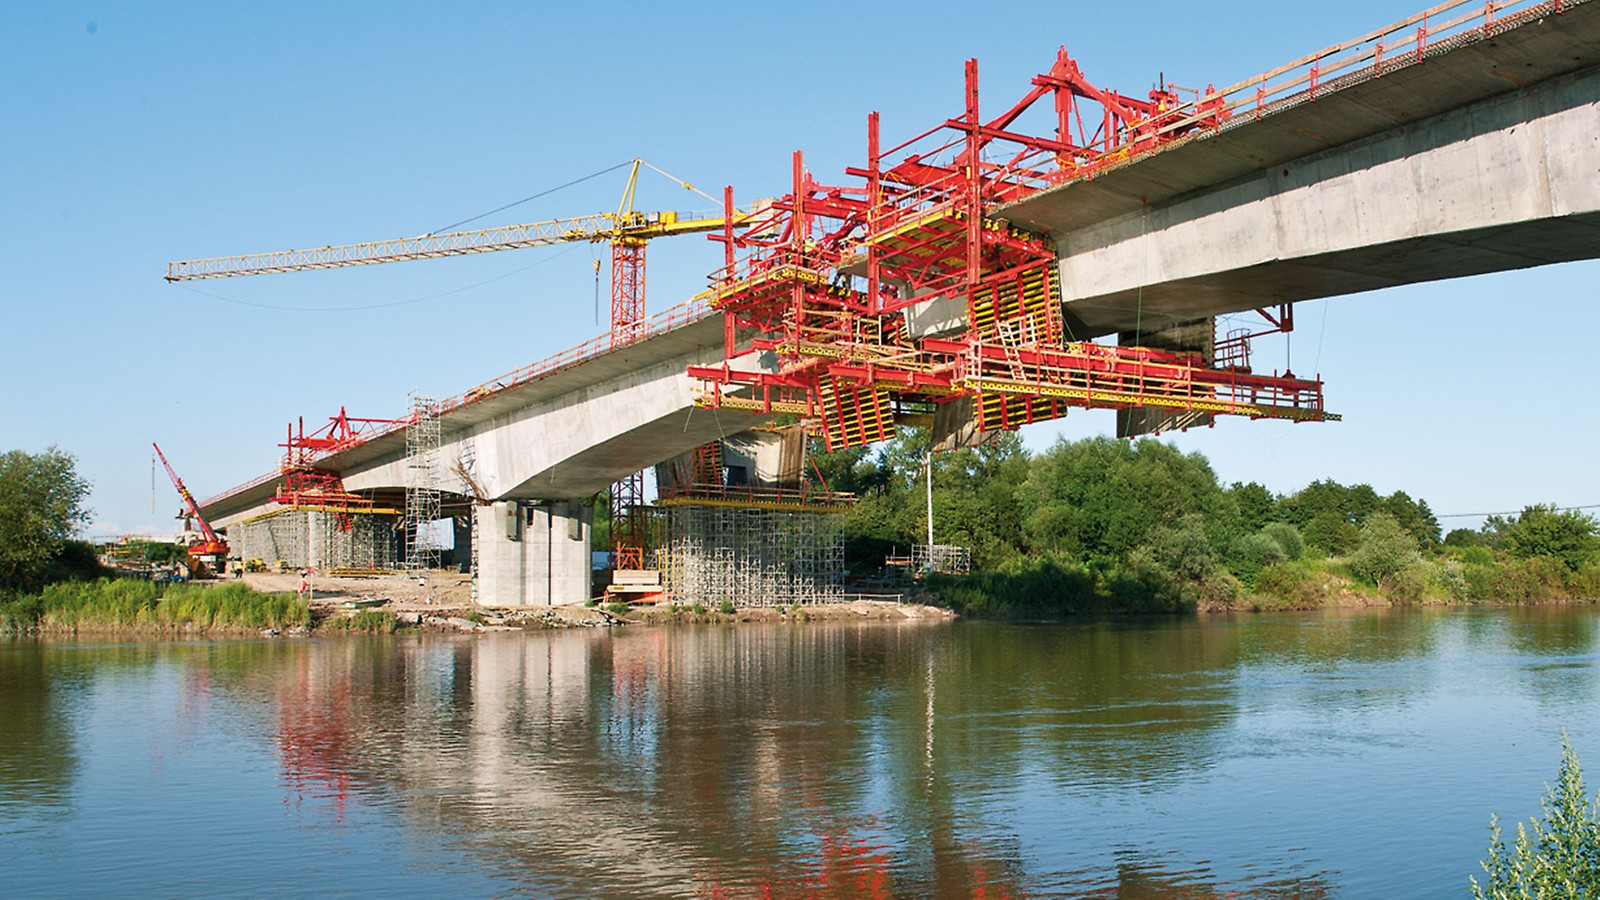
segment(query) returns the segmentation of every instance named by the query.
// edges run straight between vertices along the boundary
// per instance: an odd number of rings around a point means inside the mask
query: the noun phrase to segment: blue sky
[[[597,335],[592,263],[606,248],[578,245],[409,264],[199,283],[192,291],[161,280],[167,260],[388,238],[427,232],[639,155],[714,195],[731,182],[740,201],[784,192],[793,148],[827,181],[864,157],[866,113],[879,109],[891,144],[959,111],[962,60],[978,56],[986,104],[1010,103],[1064,43],[1094,82],[1132,94],[1148,90],[1161,72],[1180,85],[1227,84],[1418,10],[1393,0],[1283,6],[1216,0],[1212,3],[1050,4],[1022,12],[969,3],[867,4],[8,3],[0,7],[0,290],[5,311],[0,449],[67,448],[91,481],[97,531],[168,528],[178,499],[161,475],[152,501],[149,441],[159,441],[196,495],[206,496],[273,468],[286,423],[300,416],[317,425],[345,405],[353,416],[398,416],[411,390],[446,396]],[[1585,410],[1598,264],[1583,263],[1395,289],[1299,306],[1292,350],[1297,373],[1320,370],[1341,423],[1310,425],[1236,421],[1173,438],[1179,446],[1205,453],[1224,480],[1258,480],[1283,493],[1322,476],[1420,495],[1440,514],[1511,510],[1528,503],[1600,504],[1591,462],[1597,427]],[[648,307],[658,311],[690,297],[719,262],[718,246],[691,236],[651,246]],[[614,209],[623,182],[619,172],[480,221],[488,226]],[[1023,433],[1029,446],[1114,430],[1112,414],[1095,411]],[[704,209],[702,199],[656,177],[641,186],[641,208]],[[1268,367],[1284,352],[1280,337],[1258,350]]]

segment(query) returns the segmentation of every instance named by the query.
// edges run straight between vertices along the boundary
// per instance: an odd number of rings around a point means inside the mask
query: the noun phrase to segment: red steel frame
[[[348,513],[373,512],[376,507],[372,499],[348,492],[337,474],[314,467],[314,460],[361,443],[378,431],[396,424],[394,420],[350,417],[342,406],[339,413],[329,419],[328,424],[307,434],[303,419],[288,426],[286,441],[280,445],[285,451],[280,471],[281,480],[271,501],[286,507],[320,509],[339,513],[338,526],[343,530],[349,530],[351,523]]]
[[[891,405],[931,406],[967,396],[978,399],[978,429],[1007,428],[1064,414],[1066,407],[1158,407],[1301,421],[1337,418],[1323,410],[1321,381],[1209,368],[1198,355],[1063,341],[1054,247],[1047,236],[1029,233],[989,215],[988,210],[1203,129],[1220,127],[1229,114],[1209,86],[1203,102],[1184,104],[1164,85],[1140,100],[1091,85],[1063,47],[1049,71],[1032,79],[1032,88],[997,118],[980,116],[977,61],[966,61],[963,113],[893,147],[882,150],[878,114],[869,115],[867,166],[845,170],[861,184],[833,186],[816,183],[797,151],[792,158],[792,193],[751,214],[740,234],[734,231],[731,187],[723,195],[728,226],[710,238],[724,243],[725,265],[711,275],[710,303],[725,313],[728,360],[759,350],[778,353],[780,371],[739,371],[729,364],[689,369],[703,384],[703,404],[806,415],[831,447],[868,444],[893,432],[882,413]],[[958,302],[966,309],[966,331],[956,339],[911,338],[900,312],[931,299]],[[1047,97],[1053,105],[1053,133],[1040,137],[1019,131],[1022,117]]]

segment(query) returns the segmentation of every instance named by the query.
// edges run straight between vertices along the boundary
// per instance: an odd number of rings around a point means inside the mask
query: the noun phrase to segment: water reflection
[[[34,645],[24,645],[29,652],[20,651],[16,642],[0,643],[0,707],[3,711],[0,726],[0,829],[6,819],[64,804],[71,794],[78,763],[70,713],[81,688],[71,672],[65,672]]]
[[[342,847],[306,888],[386,882],[402,892],[465,869],[469,893],[749,896],[1083,896],[1112,898],[1321,897],[1383,884],[1395,896],[1457,895],[1480,850],[1488,809],[1516,810],[1479,793],[1509,772],[1530,773],[1534,801],[1550,760],[1482,755],[1507,736],[1558,724],[1600,741],[1594,611],[1559,609],[1240,617],[1203,622],[1105,621],[1049,627],[982,624],[703,628],[106,647],[14,643],[0,648],[0,845],[53,805],[113,831],[138,827],[138,810],[160,807],[175,783],[231,799],[228,810],[182,808],[197,839],[236,827],[230,858],[265,840]],[[249,793],[255,759],[276,770],[270,796]],[[106,888],[131,863],[107,856]],[[101,773],[107,753],[142,764]],[[175,881],[172,893],[205,892]],[[1528,787],[1503,781],[1508,797]]]

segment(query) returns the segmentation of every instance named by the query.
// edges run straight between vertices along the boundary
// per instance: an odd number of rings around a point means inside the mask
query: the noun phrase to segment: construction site
[[[643,161],[635,160],[617,212],[417,238],[175,262],[166,275],[172,281],[317,270],[577,242],[610,244],[612,328],[603,337],[445,400],[414,397],[406,416],[386,421],[335,416],[320,430],[290,429],[276,492],[262,511],[231,526],[236,557],[340,570],[425,572],[446,564],[484,582],[503,573],[519,585],[515,596],[573,597],[569,582],[603,499],[609,534],[605,563],[613,596],[643,602],[773,605],[826,602],[844,595],[843,514],[855,498],[829,490],[807,454],[886,442],[905,424],[931,429],[933,453],[977,446],[1004,432],[1062,417],[1071,409],[1115,409],[1120,438],[1209,425],[1219,416],[1310,422],[1330,421],[1320,379],[1252,369],[1251,341],[1294,328],[1291,303],[1260,307],[1260,326],[1218,332],[1215,314],[1136,317],[1125,327],[1090,325],[1067,302],[1056,235],[1019,224],[1015,211],[1032,199],[1306,102],[1318,72],[1203,91],[1161,84],[1141,98],[1097,87],[1064,50],[999,116],[980,114],[977,61],[967,61],[957,115],[885,148],[877,112],[866,117],[866,158],[833,184],[818,181],[794,152],[786,195],[740,207],[727,187],[717,216],[636,211],[634,197]],[[609,364],[623,351],[669,343],[673,335],[720,319],[720,361],[691,356],[660,383],[689,383],[693,408],[742,418],[739,427],[693,446],[606,435],[575,449],[561,472],[629,468],[604,489],[553,486],[556,468],[510,474],[506,436],[517,427],[516,393]],[[721,245],[722,263],[690,304],[645,316],[645,248],[655,238],[698,233]],[[971,569],[966,548],[936,544],[930,527],[927,543],[889,561],[890,568],[960,574]],[[378,486],[347,491],[340,465]],[[624,409],[646,421],[674,411],[669,407]],[[498,586],[476,599],[498,603]],[[623,366],[611,378],[638,378]],[[528,545],[543,540],[544,560]]]

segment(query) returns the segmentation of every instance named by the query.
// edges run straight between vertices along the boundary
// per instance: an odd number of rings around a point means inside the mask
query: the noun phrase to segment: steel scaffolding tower
[[[763,509],[682,505],[670,507],[667,546],[656,553],[656,566],[662,573],[664,587],[674,603],[718,604],[725,600],[740,606],[823,603],[839,598],[843,576],[843,536],[839,516],[825,512],[805,513]]]
[[[438,567],[441,551],[433,525],[442,515],[442,493],[440,489],[439,459],[442,436],[438,405],[434,398],[412,393],[411,414],[406,426],[406,539],[405,568],[408,574]]]

